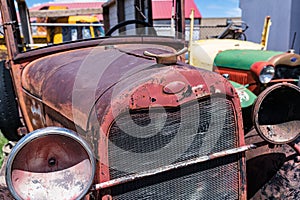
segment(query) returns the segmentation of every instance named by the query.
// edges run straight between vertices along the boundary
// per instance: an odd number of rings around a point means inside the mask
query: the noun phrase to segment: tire
[[[17,130],[21,125],[16,98],[12,81],[9,70],[5,68],[5,61],[0,61],[0,128],[2,133],[7,139],[12,141],[16,141],[20,139],[20,137],[17,132]]]

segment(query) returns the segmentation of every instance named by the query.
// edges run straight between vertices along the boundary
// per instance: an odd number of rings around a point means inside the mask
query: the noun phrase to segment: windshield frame
[[[128,44],[139,43],[160,44],[172,47],[178,50],[182,49],[184,45],[184,40],[175,37],[165,36],[155,36],[155,37],[147,35],[136,35],[105,37],[98,37],[73,41],[65,42],[37,48],[30,49],[27,44],[31,44],[30,39],[32,40],[30,17],[29,16],[29,10],[26,4],[25,0],[0,0],[1,4],[1,13],[3,24],[5,41],[7,46],[8,58],[16,63],[23,63],[40,57],[49,55],[53,53],[61,52],[74,49],[90,47],[101,45]],[[17,12],[19,13],[22,25],[23,26],[19,26]],[[22,31],[24,38],[21,38],[21,31]],[[16,9],[15,5],[19,7]]]

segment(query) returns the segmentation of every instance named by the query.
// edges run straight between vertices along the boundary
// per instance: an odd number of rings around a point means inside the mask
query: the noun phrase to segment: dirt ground
[[[268,145],[262,145],[257,148],[246,153],[247,163],[247,170],[248,198],[252,200],[266,200],[268,199],[273,200],[277,199],[288,200],[293,200],[300,199],[300,156],[288,145],[272,145],[264,143]],[[245,140],[246,144],[256,144],[263,143],[263,139],[259,136],[255,130],[253,130],[245,134]],[[300,137],[294,142],[300,145]]]
[[[300,199],[300,163],[296,157],[297,156],[291,155],[293,156],[288,157],[284,163],[281,167],[271,179],[264,185],[261,188],[251,199],[258,200],[263,200],[270,199],[274,200],[276,199],[289,200],[293,200]]]

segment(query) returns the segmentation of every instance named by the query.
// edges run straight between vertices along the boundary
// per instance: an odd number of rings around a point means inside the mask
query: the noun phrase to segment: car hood
[[[92,48],[87,48],[54,54],[36,60],[25,66],[22,75],[22,87],[28,93],[41,101],[45,107],[46,106],[73,122],[84,130],[88,129],[88,123],[101,123],[105,115],[112,106],[120,113],[126,109],[143,109],[155,104],[167,106],[178,106],[184,103],[212,93],[218,93],[234,95],[234,89],[224,78],[212,72],[199,69],[180,63],[169,65],[157,64],[155,59],[143,55],[144,50],[158,55],[159,54],[173,53],[175,49],[162,45],[138,44],[124,44],[118,45],[100,46]],[[159,96],[157,99],[152,98],[148,91],[152,91]],[[181,88],[185,88],[184,92],[178,91],[179,93],[173,91]],[[221,86],[217,89],[215,86]]]
[[[175,49],[161,45],[139,45],[141,44],[129,45],[117,45],[101,46],[90,48],[86,48],[59,53],[40,58],[32,62],[25,66],[22,75],[21,83],[24,90],[42,101],[46,105],[59,112],[71,120],[74,118],[72,116],[75,109],[79,112],[90,110],[95,101],[109,88],[121,80],[136,73],[156,64],[156,62],[153,58],[145,57],[142,52],[147,51],[159,54],[162,53],[173,52]]]
[[[280,54],[283,54],[284,52],[275,51],[255,50],[226,50],[219,53],[218,53],[214,60],[214,66],[242,70],[250,70],[251,67],[253,63],[260,61],[267,61],[276,56]]]

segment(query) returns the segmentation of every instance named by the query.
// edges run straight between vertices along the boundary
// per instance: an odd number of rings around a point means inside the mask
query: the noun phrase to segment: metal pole
[[[182,35],[181,39],[185,40],[185,0],[181,0],[181,24],[182,28],[181,31]]]
[[[175,20],[174,22],[175,18],[175,5],[174,0],[172,2],[172,6],[171,21],[171,27],[170,34],[171,36],[175,36]]]
[[[189,42],[188,53],[189,51],[188,56],[188,63],[192,62],[191,61],[190,50],[191,52],[191,45],[193,41],[193,37],[194,23],[194,9],[191,10],[190,19],[190,27],[189,34],[190,32],[189,36],[190,34],[189,38]]]
[[[176,0],[176,24],[177,38],[180,39],[185,39],[185,0]]]

